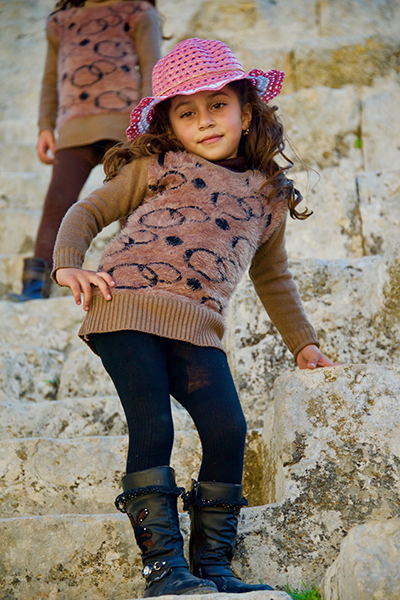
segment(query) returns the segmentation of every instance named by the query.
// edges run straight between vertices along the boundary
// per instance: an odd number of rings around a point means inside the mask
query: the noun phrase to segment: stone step
[[[0,344],[0,401],[6,401],[21,402],[41,400],[53,400],[57,397],[60,375],[65,358],[62,352],[34,346],[27,346],[12,344]]]
[[[32,118],[27,118],[20,114],[14,118],[5,118],[0,121],[0,141],[9,144],[17,144],[21,143],[26,144],[30,143],[34,145],[36,144],[37,130],[37,115]]]
[[[10,254],[33,253],[35,240],[41,217],[41,210],[17,209],[0,209],[0,254]]]
[[[0,95],[0,114],[2,119],[17,119],[22,117],[33,121],[37,121],[42,76],[43,70],[37,67],[44,65],[44,56],[42,56],[43,48],[36,45],[32,48],[33,54],[38,59],[35,68],[21,56],[18,56],[23,50],[20,45],[14,45],[20,63],[16,67],[12,64],[4,68],[0,53],[0,77],[2,81],[7,81],[7,85]],[[2,35],[1,27],[0,25],[0,35]]]
[[[1,7],[0,36],[1,41],[0,48],[0,68],[18,67],[22,65],[30,67],[41,76],[44,64],[46,47],[45,26],[46,18],[54,8],[54,4],[49,0],[40,0],[33,2],[18,0],[3,3]]]
[[[120,492],[120,482],[126,471],[127,436],[106,435],[102,436],[88,436],[74,439],[32,438],[11,439],[0,442],[0,496],[1,504],[0,517],[5,518],[58,514],[93,514],[115,512],[114,499]],[[175,468],[178,485],[190,490],[192,479],[197,479],[201,461],[201,447],[199,439],[192,423],[185,429],[179,429],[179,410],[174,410],[174,416],[178,415],[175,425],[175,437],[170,466]],[[262,450],[260,432],[250,432],[248,436],[245,474],[244,479],[244,492],[251,506],[259,504],[263,483],[259,476],[262,471]],[[181,422],[188,421],[185,414]]]
[[[2,540],[2,552],[1,569],[2,585],[1,598],[17,598],[21,600],[43,599],[72,600],[78,597],[93,600],[119,600],[142,597],[144,588],[140,557],[127,516],[118,513],[107,515],[73,515],[0,519],[0,528]],[[259,579],[276,587],[279,578],[274,581],[266,566],[259,564],[256,569],[249,567],[249,562],[242,552],[249,549],[242,544],[233,563],[236,571],[249,583],[258,583]],[[223,595],[229,600],[291,600],[283,591],[253,594]],[[180,519],[186,550],[189,527],[188,517],[185,513]],[[249,516],[258,514],[262,509],[244,509],[242,513],[243,519],[248,520]],[[286,577],[281,574],[280,590],[286,589]],[[40,541],[40,553],[35,540]]]
[[[288,220],[286,241],[289,257],[294,260],[302,258],[336,259],[346,259],[357,258],[367,255],[384,254],[399,239],[400,217],[400,170],[376,171],[355,173],[348,169],[333,167],[322,170],[319,174],[302,172],[294,174],[295,183],[304,195],[304,201],[299,208],[307,206],[314,214],[306,221]],[[329,220],[325,211],[329,206]]]
[[[34,254],[32,249],[30,253],[6,254],[0,255],[0,264],[1,268],[0,273],[0,295],[10,291],[20,293],[22,288],[23,259]],[[119,231],[119,223],[113,223],[99,234],[93,242],[85,257],[84,268],[93,270],[97,270],[105,246],[115,233]],[[70,295],[70,291],[66,288],[60,288],[54,284],[51,289],[50,296],[54,297]],[[17,217],[19,211],[12,211],[6,211],[13,229],[18,228],[18,222],[14,216]],[[33,242],[27,229],[26,231],[26,246],[30,245],[33,249]],[[9,238],[9,231],[6,232],[7,238]],[[22,246],[21,250],[25,250],[25,246]],[[0,220],[2,213],[0,209]]]
[[[51,169],[44,171],[38,168],[41,172],[32,173],[16,171],[0,171],[0,186],[1,191],[0,200],[0,209],[41,210],[51,175]]]
[[[338,362],[354,362],[375,361],[379,363],[400,362],[399,348],[396,339],[400,332],[400,324],[398,310],[398,286],[396,277],[399,267],[399,249],[388,247],[388,255],[336,261],[307,259],[292,263],[292,270],[297,281],[306,311],[320,338],[323,352]],[[78,338],[76,334],[83,319],[83,310],[75,305],[72,296],[32,302],[19,305],[6,302],[0,303],[0,344],[36,346],[65,353],[65,359],[61,368],[57,399],[90,396],[114,395],[113,387],[99,360]],[[245,278],[232,299],[228,320],[228,331],[225,341],[231,367],[250,428],[257,428],[262,425],[265,402],[272,397],[273,380],[280,374],[295,367],[293,359],[269,319],[256,296],[252,284]],[[41,371],[33,369],[31,377],[39,390],[40,380],[35,378]],[[374,182],[390,181],[390,175],[385,174],[383,180],[376,174]],[[44,399],[38,393],[36,401]],[[393,207],[397,202],[394,195]],[[304,224],[296,223],[299,228]]]
[[[73,398],[63,400],[35,402],[0,402],[0,439],[4,441],[8,439],[38,437],[61,439],[67,439],[85,436],[119,436],[127,434],[127,427],[120,401],[116,396]],[[183,411],[174,411],[174,422],[182,422]],[[177,425],[180,429],[185,427]]]
[[[5,294],[10,292],[15,293],[20,293],[22,286],[21,282],[22,278],[23,264],[23,255],[2,255],[0,258],[0,302],[1,304],[1,297]],[[0,304],[1,308],[0,309],[0,321],[2,321],[1,313],[4,306]]]
[[[384,31],[380,33],[376,30],[366,34],[353,34],[328,37],[313,37],[309,34],[305,40],[304,35],[297,40],[286,37],[277,44],[264,47],[257,42],[265,37],[265,32],[262,36],[249,36],[246,29],[247,39],[242,44],[236,39],[225,37],[240,59],[245,68],[249,70],[255,67],[267,70],[273,68],[283,70],[286,75],[281,93],[285,94],[316,86],[326,86],[332,88],[340,88],[350,84],[360,89],[364,86],[371,86],[382,78],[399,76],[399,67],[396,57],[399,51],[400,43],[398,31],[394,31],[391,35]],[[257,40],[255,45],[249,40]]]
[[[83,313],[82,309],[75,305],[73,297],[53,298],[45,300],[37,300],[19,304],[4,301],[0,302],[0,344],[16,344],[21,343],[27,346],[39,346],[52,350],[57,350],[63,352],[70,348],[79,347],[82,343],[77,339],[76,334],[82,321]]]
[[[400,313],[398,309],[398,274],[400,266],[400,245],[395,245],[383,256],[370,256],[349,260],[325,260],[305,259],[291,263],[291,269],[298,286],[305,310],[320,339],[322,352],[335,361],[346,363],[400,364],[400,349],[398,343],[400,332]],[[245,414],[251,416],[251,427],[262,426],[265,403],[273,398],[273,383],[277,376],[296,368],[293,359],[263,308],[250,280],[246,276],[239,285],[230,303],[225,343],[231,368]]]
[[[60,439],[67,439],[90,436],[119,436],[128,434],[125,417],[121,404],[117,396],[96,396],[92,397],[70,398],[64,400],[35,402],[0,402],[0,440],[20,438],[42,437]],[[195,429],[192,420],[188,413],[172,398],[172,411],[175,429],[188,432]]]
[[[11,172],[16,171],[22,171],[30,173],[37,173],[44,175],[49,173],[48,167],[40,162],[36,156],[35,145],[33,142],[15,144],[11,145],[5,142],[0,142],[0,154],[2,157],[2,170]],[[36,135],[36,131],[32,130],[32,137]]]

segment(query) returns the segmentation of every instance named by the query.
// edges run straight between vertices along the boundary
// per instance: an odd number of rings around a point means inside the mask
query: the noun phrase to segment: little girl
[[[301,197],[275,159],[284,155],[283,129],[268,101],[280,93],[283,72],[253,70],[246,73],[229,48],[220,41],[192,39],[182,41],[156,64],[152,74],[154,97],[144,98],[131,113],[131,124],[127,131],[130,142],[107,152],[105,163],[107,183],[70,209],[59,230],[54,257],[54,281],[71,288],[76,302],[88,312],[79,334],[100,357],[114,383],[126,413],[129,430],[129,450],[122,494],[116,499],[116,507],[129,515],[142,556],[146,583],[145,597],[174,594],[271,590],[271,586],[246,584],[234,575],[231,566],[240,508],[248,503],[242,496],[242,478],[246,425],[222,345],[228,301],[248,265],[258,295],[301,369],[334,365],[319,351],[317,337],[305,314],[287,262],[284,240],[287,211],[295,218],[306,218],[308,212],[299,213],[296,207]],[[174,471],[169,465],[173,440],[170,394],[190,412],[201,438],[203,457],[198,479],[183,497],[191,518],[190,573],[182,551],[176,500],[183,490],[176,487]],[[128,216],[127,227],[108,244],[97,273],[81,269],[85,253],[94,237],[110,222]]]
[[[48,46],[40,100],[37,152],[41,162],[53,165],[52,177],[46,197],[41,221],[35,243],[34,256],[24,260],[23,285],[22,294],[8,294],[7,300],[24,301],[48,296],[52,258],[58,228],[66,212],[77,200],[80,192],[92,169],[101,162],[107,149],[124,139],[130,113],[142,97],[152,95],[151,76],[153,67],[160,57],[161,30],[154,0],[60,0],[48,18],[46,27]],[[58,134],[55,140],[54,129]]]

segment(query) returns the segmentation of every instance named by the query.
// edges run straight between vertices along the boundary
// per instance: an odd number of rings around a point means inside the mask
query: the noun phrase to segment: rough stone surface
[[[0,401],[35,401],[39,398],[43,400],[54,400],[57,394],[59,378],[64,358],[63,354],[57,351],[31,346],[19,346],[0,344]]]
[[[400,83],[396,81],[388,81],[385,85],[381,85],[379,91],[375,88],[365,92],[362,103],[362,111],[363,151],[366,171],[385,170],[394,170],[399,168],[400,158]]]
[[[74,298],[70,297],[50,299],[43,301],[32,301],[28,303],[15,304],[8,302],[0,302],[0,344],[9,344],[22,343],[27,346],[36,346],[39,340],[42,348],[64,352],[73,347],[81,347],[82,342],[76,337],[81,323],[83,314],[82,309],[74,304]]]
[[[301,87],[313,87],[319,85],[340,88],[348,84],[359,86],[371,86],[377,78],[400,72],[397,57],[400,47],[400,39],[397,32],[393,37],[384,34],[358,35],[324,38],[313,40],[308,38],[306,41],[297,43],[295,51],[295,58],[296,80]]]
[[[400,7],[396,0],[387,0],[383,2],[370,0],[320,0],[319,5],[320,31],[320,35],[325,36],[340,36],[357,33],[363,33],[380,31],[385,34],[394,33],[398,33],[397,23],[398,23]]]
[[[367,173],[360,173],[357,178],[359,197],[359,210],[362,223],[363,239],[363,245],[366,254],[381,254],[390,249],[394,242],[398,241],[400,228],[400,171],[376,171]]]
[[[5,600],[30,600],[34,597],[46,600],[68,600],[77,596],[93,600],[119,600],[142,597],[143,585],[140,573],[141,563],[128,519],[122,514],[108,515],[70,515],[46,517],[27,517],[23,519],[0,519],[0,529],[2,540],[2,552],[0,556],[0,599]],[[288,596],[283,591],[253,595],[240,595],[240,598],[251,600],[289,600]],[[240,564],[234,565],[248,583],[258,583],[258,578],[267,577],[265,568],[257,575],[250,574],[245,568],[242,572]],[[187,540],[188,528],[188,516],[181,515],[181,527]],[[40,539],[40,554],[36,544],[26,546],[24,539]],[[215,598],[226,598],[218,594]],[[286,583],[280,589],[285,589]]]
[[[286,245],[289,257],[295,261],[305,258],[335,259],[356,258],[364,256],[364,230],[358,200],[356,180],[352,171],[338,167],[325,168],[319,173],[302,171],[293,174],[296,187],[302,192],[304,199],[298,210],[303,211],[305,207],[314,212],[312,216],[305,220],[300,221],[289,218],[287,223],[286,238]],[[383,222],[378,229],[383,230]]]
[[[127,436],[108,435],[104,436],[93,435],[83,437],[55,439],[41,437],[35,438],[10,439],[0,442],[0,487],[1,517],[9,517],[75,513],[88,514],[115,512],[113,502],[119,490],[122,477],[125,473],[125,465],[128,441]],[[175,438],[170,465],[175,469],[178,485],[190,490],[192,478],[197,480],[201,459],[201,447],[199,439],[191,423],[184,427],[188,420],[175,409],[173,413],[175,425]],[[244,492],[251,506],[260,505],[263,494],[263,477],[261,432],[249,431],[245,459]]]
[[[346,363],[375,362],[379,364],[400,363],[398,340],[400,334],[399,291],[399,249],[395,246],[385,257],[373,256],[351,260],[326,261],[310,259],[292,263],[292,269],[307,313],[317,332],[323,352],[335,361]],[[228,334],[225,343],[231,367],[243,406],[251,427],[261,427],[265,406],[273,398],[273,382],[278,375],[296,368],[293,358],[266,314],[249,279],[245,277],[237,289],[230,306]]]
[[[359,95],[353,86],[349,85],[339,89],[331,89],[327,87],[315,87],[301,90],[292,94],[280,96],[276,100],[283,123],[291,145],[305,163],[309,166],[319,169],[336,166],[349,167],[353,170],[361,167],[362,156],[360,149],[355,148],[355,142],[358,136],[361,121]],[[293,158],[297,169],[300,164],[289,148],[287,154]]]
[[[40,437],[49,438],[64,439],[87,436],[118,436],[127,434],[127,427],[121,404],[117,397],[101,397],[97,396],[90,398],[71,398],[66,400],[34,402],[0,402],[0,440],[9,440],[15,438],[36,438]],[[174,417],[175,423],[183,411],[179,411]]]
[[[392,519],[385,521],[374,521],[352,528],[342,543],[339,556],[327,571],[321,586],[323,600],[339,600],[343,597],[347,600],[372,600],[380,598],[387,600],[397,600],[399,596],[400,580],[400,519]]]
[[[264,430],[266,479],[272,483],[265,491],[269,501],[277,499],[281,502],[241,511],[239,545],[234,567],[254,578],[260,573],[268,573],[269,580],[283,588],[287,580],[291,587],[299,586],[301,581],[312,587],[320,582],[326,570],[338,555],[341,542],[351,527],[373,520],[383,520],[400,516],[400,454],[399,435],[400,423],[399,410],[400,368],[369,365],[350,365],[311,372],[300,372],[278,378],[275,391],[275,402],[268,407]]]

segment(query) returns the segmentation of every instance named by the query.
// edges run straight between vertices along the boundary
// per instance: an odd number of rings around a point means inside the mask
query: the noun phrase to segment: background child
[[[60,228],[55,249],[53,278],[60,284],[70,287],[78,305],[83,292],[83,307],[88,313],[79,334],[100,357],[114,382],[126,414],[129,431],[129,448],[123,492],[116,500],[117,508],[129,514],[142,555],[147,596],[210,591],[215,584],[220,592],[239,592],[273,589],[266,585],[249,585],[234,576],[231,566],[240,507],[247,504],[241,493],[246,424],[222,346],[228,301],[248,265],[257,293],[301,369],[334,365],[319,351],[317,337],[302,308],[301,300],[288,267],[284,238],[287,211],[294,218],[305,218],[309,213],[296,211],[300,196],[275,160],[284,150],[283,129],[268,101],[280,93],[284,73],[254,70],[246,73],[229,48],[219,41],[193,39],[180,42],[153,70],[154,97],[144,98],[132,112],[128,136],[130,143],[110,150],[104,159],[108,183],[70,209]],[[190,412],[201,438],[203,457],[198,479],[184,500],[191,517],[190,565],[193,575],[210,580],[204,583],[190,576],[182,551],[176,500],[182,490],[176,487],[174,472],[169,465],[173,441],[170,393]],[[81,268],[86,251],[95,235],[106,225],[129,214],[126,228],[107,246],[97,273]]]
[[[39,135],[37,153],[41,162],[53,165],[52,177],[45,200],[42,217],[36,239],[34,257],[24,260],[23,285],[22,295],[9,294],[7,300],[24,301],[48,296],[54,243],[61,220],[71,205],[77,201],[80,192],[92,169],[102,161],[105,151],[124,138],[130,112],[142,97],[151,95],[151,71],[160,56],[161,29],[154,0],[60,0],[47,21],[48,48],[42,85],[39,114]],[[56,142],[54,132],[56,128],[58,136]]]

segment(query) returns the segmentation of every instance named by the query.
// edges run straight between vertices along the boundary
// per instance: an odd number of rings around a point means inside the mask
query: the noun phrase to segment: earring
[[[248,129],[242,131],[242,135],[245,136],[247,136],[249,133],[249,128],[246,128]]]

